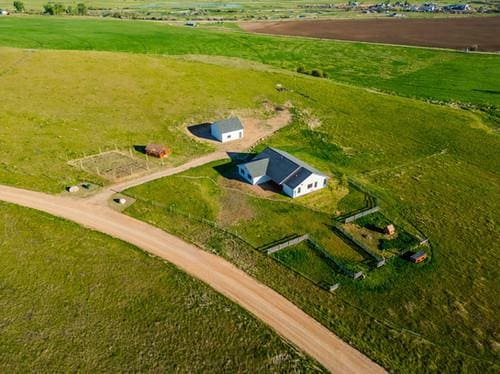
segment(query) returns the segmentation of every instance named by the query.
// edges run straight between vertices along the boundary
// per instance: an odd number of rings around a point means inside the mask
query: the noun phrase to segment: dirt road
[[[343,373],[384,373],[383,369],[359,352],[345,343],[331,332],[279,294],[259,282],[220,257],[213,255],[145,223],[114,211],[110,208],[92,203],[86,200],[78,200],[3,186],[0,186],[0,200],[43,211],[66,219],[125,241],[162,258],[174,264],[187,273],[199,279],[244,308],[268,325],[279,334],[315,359],[332,372]]]

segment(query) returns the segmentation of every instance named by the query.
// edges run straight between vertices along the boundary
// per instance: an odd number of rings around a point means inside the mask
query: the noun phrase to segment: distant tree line
[[[74,7],[70,5],[66,7],[61,3],[57,2],[47,2],[43,7],[43,14],[50,15],[70,14],[71,15],[79,15],[83,16],[88,14],[88,10],[87,6],[83,3],[79,3]]]

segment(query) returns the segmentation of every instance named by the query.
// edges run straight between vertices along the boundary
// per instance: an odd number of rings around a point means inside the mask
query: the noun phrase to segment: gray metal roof
[[[285,184],[292,188],[294,188],[304,181],[309,176],[314,173],[322,176],[326,176],[309,165],[294,157],[286,152],[274,148],[268,147],[263,152],[256,156],[253,160],[246,164],[247,169],[252,177],[266,175],[277,184]],[[253,171],[255,169],[255,175],[249,168],[250,164]]]
[[[300,167],[297,171],[290,175],[284,182],[286,185],[293,189],[302,183],[305,179],[309,177],[312,173],[311,171],[302,167]]]
[[[243,126],[240,120],[236,117],[232,117],[232,118],[221,120],[215,122],[211,125],[219,128],[222,134],[240,130],[244,129],[243,128]]]
[[[426,252],[421,250],[422,251],[418,251],[418,252],[413,254],[410,258],[410,259],[415,260],[419,258],[424,255],[426,255]]]
[[[258,159],[260,160],[251,161],[245,164],[245,166],[247,170],[252,177],[253,178],[262,176],[266,175],[267,169],[268,169],[269,159]]]

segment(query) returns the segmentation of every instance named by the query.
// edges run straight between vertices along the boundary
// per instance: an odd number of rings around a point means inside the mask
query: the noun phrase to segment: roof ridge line
[[[285,184],[293,175],[294,174],[302,168],[304,167],[300,165],[298,165],[298,167],[287,176],[280,184],[281,186],[281,184]]]

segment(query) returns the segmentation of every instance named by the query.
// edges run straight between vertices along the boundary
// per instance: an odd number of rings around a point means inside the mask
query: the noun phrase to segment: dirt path
[[[77,200],[4,186],[0,186],[0,200],[46,212],[66,219],[125,241],[162,258],[174,264],[189,274],[206,283],[219,292],[240,305],[273,329],[279,334],[315,359],[332,372],[345,373],[384,373],[383,369],[358,351],[351,347],[278,293],[259,282],[220,257],[213,255],[145,223],[114,211],[110,208],[95,205],[83,200]]]

